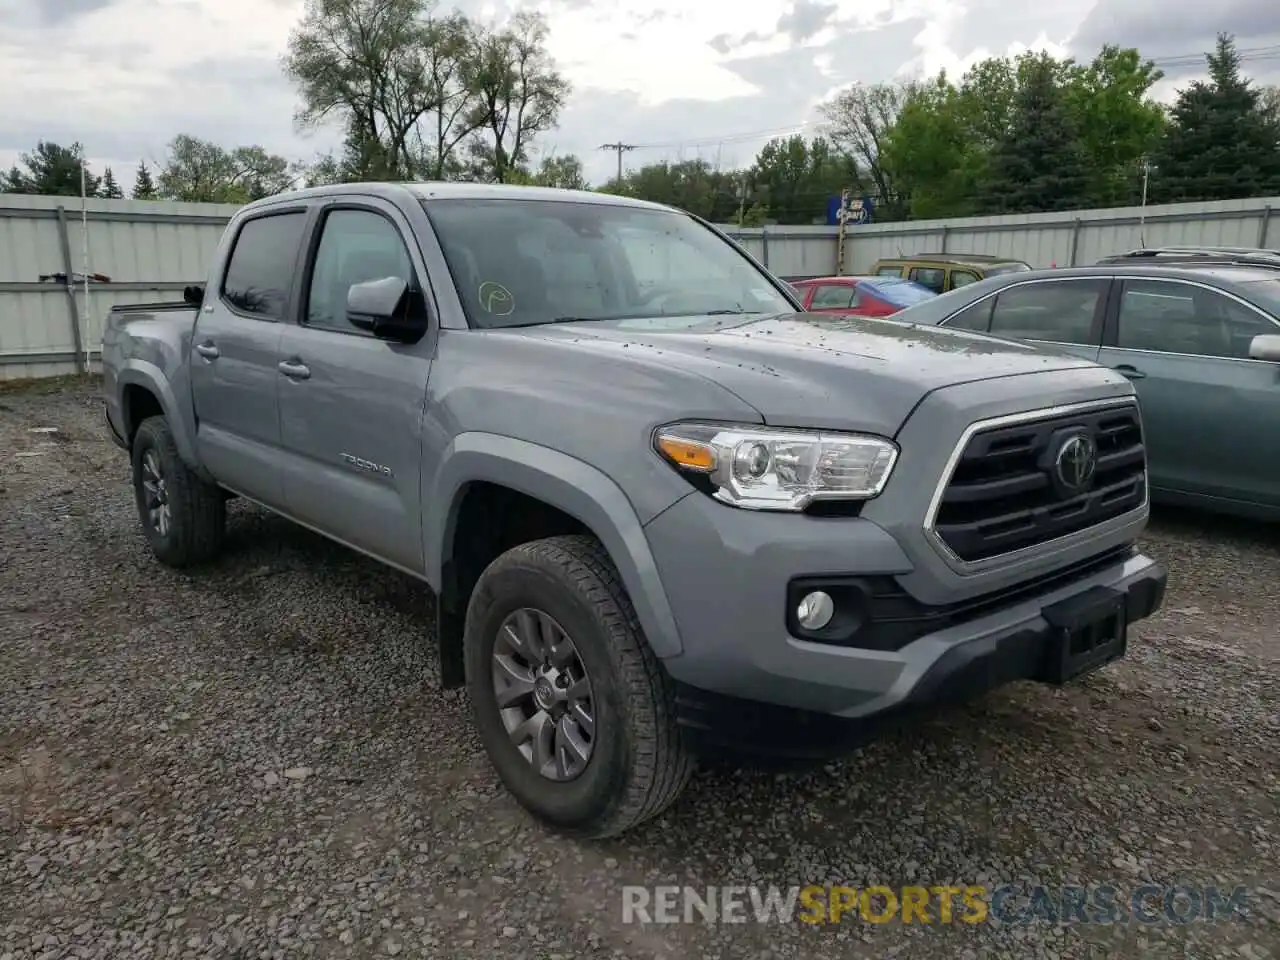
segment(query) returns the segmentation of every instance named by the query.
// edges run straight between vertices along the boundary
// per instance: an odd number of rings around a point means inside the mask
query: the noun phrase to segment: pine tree
[[[1171,111],[1171,120],[1155,156],[1150,194],[1159,202],[1206,201],[1272,195],[1280,191],[1280,118],[1258,88],[1240,74],[1240,59],[1232,37],[1221,34],[1215,52],[1207,56],[1210,78],[1208,82],[1198,81],[1181,90]]]
[[[98,196],[107,199],[118,199],[123,198],[123,192],[114,177],[113,171],[110,167],[106,167],[102,177],[99,189]]]
[[[982,189],[983,208],[996,213],[1025,213],[1076,209],[1087,194],[1088,180],[1084,155],[1072,115],[1057,76],[1055,63],[1048,57],[1024,64],[1018,88],[1013,100],[1009,125],[994,145]]]
[[[21,154],[20,164],[10,171],[5,187],[8,192],[45,195],[80,196],[82,187],[81,178],[84,167],[84,188],[89,196],[96,196],[99,188],[99,178],[88,172],[82,147],[78,142],[66,147],[52,142],[40,141],[33,152]]]
[[[157,193],[153,179],[145,161],[139,163],[132,192],[132,199],[156,199]]]

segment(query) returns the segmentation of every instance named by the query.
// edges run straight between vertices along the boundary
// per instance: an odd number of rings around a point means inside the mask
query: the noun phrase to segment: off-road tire
[[[464,638],[466,679],[474,720],[487,753],[502,781],[521,805],[542,822],[563,833],[586,838],[612,837],[663,812],[676,800],[694,771],[695,759],[676,720],[673,684],[645,640],[629,598],[607,553],[594,537],[575,535],[541,539],[512,548],[492,562],[479,579],[468,605]],[[495,699],[491,660],[499,629],[510,613],[525,607],[540,610],[554,618],[571,637],[589,674],[595,699],[596,731],[592,755],[584,771],[574,780],[557,782],[541,776],[517,749],[505,730]]]
[[[163,415],[145,419],[135,433],[131,452],[132,476],[139,519],[145,536],[156,558],[165,565],[176,568],[186,568],[207,562],[219,552],[225,530],[226,516],[225,499],[220,489],[204,480],[188,467],[179,455],[170,427]],[[166,534],[162,534],[151,521],[143,483],[144,459],[149,451],[153,451],[164,475],[170,513],[170,525]]]

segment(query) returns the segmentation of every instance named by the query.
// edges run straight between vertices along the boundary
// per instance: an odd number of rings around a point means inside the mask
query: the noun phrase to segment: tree
[[[1071,113],[1089,173],[1086,204],[1090,206],[1110,206],[1137,203],[1140,191],[1140,181],[1136,174],[1143,158],[1156,148],[1166,124],[1164,107],[1149,98],[1150,89],[1163,75],[1151,61],[1142,59],[1138,51],[1108,45],[1088,65],[1069,64],[1064,84],[1067,107]]]
[[[1156,152],[1151,194],[1160,202],[1228,199],[1271,194],[1280,191],[1280,123],[1261,91],[1240,75],[1240,59],[1232,37],[1221,34],[1214,53],[1208,54],[1209,82],[1196,81],[1180,91],[1170,113],[1170,122]]]
[[[158,194],[169,199],[198,202],[241,203],[282,192],[292,187],[297,173],[285,158],[269,154],[260,146],[238,147],[229,151],[219,145],[185,134],[176,136],[169,146],[167,158],[158,176]]]
[[[625,174],[621,185],[612,180],[605,185],[604,191],[648,200],[681,208],[713,222],[724,223],[736,219],[739,212],[744,175],[741,171],[729,172],[715,171],[707,161],[698,159],[673,163],[661,163],[646,165]]]
[[[1014,100],[1007,133],[995,144],[987,169],[987,181],[980,190],[988,210],[999,213],[1043,212],[1079,208],[1084,200],[1087,177],[1085,152],[1059,80],[1059,65],[1052,58],[1045,56],[1025,61]]]
[[[108,199],[118,199],[123,198],[123,192],[115,178],[112,170],[109,166],[105,168],[99,187],[97,196]]]
[[[586,180],[582,162],[580,158],[574,155],[558,155],[543,158],[537,171],[529,178],[529,182],[534,185],[576,190],[588,190],[589,186]]]
[[[131,195],[133,199],[143,199],[147,200],[156,199],[157,191],[150,171],[143,160],[137,168],[134,184]]]
[[[916,85],[907,95],[897,121],[886,134],[882,146],[883,159],[901,193],[905,210],[913,218],[939,218],[973,215],[981,212],[978,190],[985,177],[990,149],[979,130],[985,125],[994,137],[995,123],[978,106],[989,106],[948,81],[944,73],[929,82]]]
[[[883,161],[882,150],[886,136],[898,118],[911,87],[897,84],[870,85],[856,84],[837,95],[819,109],[827,124],[827,135],[835,146],[851,156],[873,189],[884,217],[890,220],[902,214],[899,192],[890,170]]]
[[[481,34],[465,16],[456,14],[431,24],[428,31],[429,43],[426,55],[427,78],[435,108],[426,121],[428,132],[426,157],[430,179],[443,180],[459,173],[463,164],[455,157],[458,146],[484,124],[486,117],[476,106],[477,67],[478,59],[473,55],[482,45]]]
[[[837,151],[829,141],[821,137],[807,141],[799,135],[788,138],[772,140],[761,149],[747,175],[748,186],[746,198],[754,206],[767,210],[776,222],[802,224],[825,221],[827,203],[845,188],[860,189],[858,170],[852,158]]]
[[[298,87],[303,101],[296,118],[301,127],[310,128],[338,118],[348,127],[348,137],[362,146],[363,169],[358,171],[361,179],[410,179],[415,165],[414,135],[423,116],[434,107],[433,92],[425,81],[425,59],[430,40],[426,4],[421,0],[307,0],[301,21],[290,36],[283,67]]]
[[[482,37],[475,53],[477,63],[474,84],[475,104],[470,115],[476,128],[486,132],[471,145],[476,174],[499,183],[506,181],[508,171],[526,162],[529,144],[538,134],[554,128],[569,91],[568,82],[557,72],[546,51],[547,26],[542,14],[524,11],[514,15],[508,27]]]
[[[84,175],[83,190],[90,196],[97,195],[100,179],[88,172],[82,146],[77,142],[68,147],[46,141],[39,141],[34,151],[22,154],[19,165],[15,165],[4,178],[3,192],[67,196],[80,196],[82,191],[82,171]]]

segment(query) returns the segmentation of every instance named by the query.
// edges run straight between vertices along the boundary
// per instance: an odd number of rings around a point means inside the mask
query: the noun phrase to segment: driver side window
[[[1280,327],[1246,306],[1217,292],[1191,285],[1164,281],[1125,280],[1117,321],[1116,346],[1122,348],[1225,359],[1249,359],[1249,346],[1254,336],[1280,333]]]
[[[397,227],[383,216],[368,210],[340,210],[329,212],[325,217],[312,271],[304,322],[307,326],[355,335],[370,335],[348,323],[346,310],[348,291],[353,284],[396,276],[413,286],[413,270],[408,253]]]

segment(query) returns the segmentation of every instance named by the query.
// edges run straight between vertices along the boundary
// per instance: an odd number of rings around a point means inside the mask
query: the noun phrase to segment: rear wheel
[[[164,564],[180,568],[206,562],[218,553],[225,527],[225,501],[220,488],[203,480],[182,461],[166,419],[158,416],[149,418],[139,426],[132,444],[132,469],[137,509],[144,533],[156,557]]]
[[[503,782],[524,807],[548,825],[586,838],[612,836],[660,813],[678,797],[693,769],[693,758],[676,723],[672,684],[643,638],[633,608],[603,547],[590,536],[563,536],[536,541],[513,548],[493,562],[481,576],[468,607],[465,644],[467,683],[475,721],[489,756]]]

